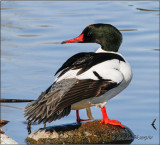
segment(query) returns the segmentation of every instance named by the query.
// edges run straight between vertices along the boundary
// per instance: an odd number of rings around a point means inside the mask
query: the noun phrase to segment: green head
[[[118,29],[113,26],[109,24],[104,24],[98,23],[100,24],[92,24],[86,27],[79,36],[73,39],[64,41],[61,43],[76,43],[74,42],[83,43],[96,43],[100,44],[102,49],[106,51],[112,51],[117,52],[121,44],[122,40],[122,35]]]

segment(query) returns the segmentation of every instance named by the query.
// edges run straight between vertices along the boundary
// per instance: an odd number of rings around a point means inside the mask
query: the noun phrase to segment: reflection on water
[[[159,49],[154,49],[152,50],[159,51],[160,51],[160,47]]]
[[[23,110],[25,108],[20,107],[16,107],[11,105],[1,104],[1,106],[6,107],[17,109]]]
[[[120,29],[120,31],[138,31],[138,29]]]
[[[156,10],[146,9],[140,8],[136,8],[137,10],[144,11],[154,11],[152,12],[156,11],[160,11],[160,10]]]
[[[80,1],[76,2],[48,1],[41,1],[37,2],[31,1],[3,1],[1,12],[2,17],[1,26],[1,69],[1,96],[8,99],[12,98],[21,99],[35,99],[47,88],[52,84],[55,78],[54,74],[63,63],[71,56],[79,52],[86,52],[95,51],[100,46],[97,44],[73,44],[61,45],[62,40],[67,40],[76,37],[87,25],[95,23],[109,23],[117,27],[123,33],[123,42],[120,51],[131,65],[133,72],[133,78],[131,84],[121,93],[116,97],[109,101],[106,106],[108,115],[112,118],[120,121],[131,129],[135,134],[136,138],[132,144],[159,144],[159,134],[159,63],[159,10],[158,1],[145,2],[145,1],[138,2],[126,1],[113,2],[107,1],[95,1],[89,2]],[[3,128],[7,135],[11,137],[21,144],[25,143],[24,139],[27,137],[27,133],[23,109],[27,103],[14,103],[12,104],[2,104],[1,109],[1,115],[2,119],[11,121]],[[70,115],[66,117],[47,125],[55,125],[75,122],[75,111],[72,111]],[[99,108],[92,107],[92,113],[94,118],[101,119],[101,113]],[[80,111],[81,118],[87,118],[85,109]],[[32,128],[33,131],[44,126],[36,124]],[[156,131],[151,124],[155,118],[157,118],[154,124]]]
[[[53,27],[50,25],[37,25],[37,27]]]
[[[46,43],[42,43],[45,44],[61,44],[63,42],[44,42]]]
[[[31,34],[33,35],[19,35],[17,36],[24,37],[37,37],[41,35],[35,35]]]

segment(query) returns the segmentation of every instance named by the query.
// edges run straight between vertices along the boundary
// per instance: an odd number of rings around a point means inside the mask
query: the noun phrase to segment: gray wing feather
[[[94,80],[90,79],[80,80],[74,78],[72,79],[65,79],[61,81],[54,83],[51,87],[41,94],[37,100],[30,103],[26,106],[25,111],[25,116],[29,116],[28,117],[27,119],[32,121],[33,122],[38,121],[38,123],[44,122],[42,123],[44,123],[53,121],[61,118],[65,116],[70,115],[69,114],[71,110],[71,105],[82,100],[94,97],[96,97],[100,96],[109,90],[117,86],[118,84],[113,82],[110,80],[106,80],[102,79],[98,80]]]
[[[56,120],[68,115],[69,114],[71,109],[71,105],[67,105],[66,107],[59,109],[57,109],[57,105],[58,105],[60,100],[64,98],[62,98],[64,95],[66,91],[67,93],[69,89],[75,84],[76,80],[77,79],[72,79],[68,80],[63,80],[63,82],[58,82],[53,84],[49,89],[44,92],[42,92],[38,99],[30,103],[26,106],[24,111],[25,116],[28,116],[27,120],[31,120],[33,122],[38,121],[38,123],[44,122],[42,123],[50,122],[54,120]]]

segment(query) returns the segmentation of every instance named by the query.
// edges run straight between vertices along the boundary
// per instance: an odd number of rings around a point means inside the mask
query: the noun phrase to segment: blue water
[[[118,120],[131,129],[134,133],[136,138],[131,144],[159,144],[159,6],[158,1],[149,2],[145,1],[137,2],[139,1],[94,1],[90,2],[78,1],[41,1],[37,2],[29,1],[3,1],[1,4],[1,59],[1,98],[31,99],[35,99],[53,82],[55,78],[54,74],[64,61],[74,54],[80,52],[96,51],[99,46],[98,44],[69,44],[63,45],[56,43],[78,36],[87,25],[95,23],[108,23],[113,25],[120,29],[123,35],[123,42],[119,51],[127,59],[131,66],[133,71],[133,78],[129,86],[122,92],[114,98],[109,101],[107,105],[107,112],[110,118]],[[26,144],[24,140],[27,136],[27,130],[23,110],[27,103],[3,103],[1,106],[1,119],[10,121],[3,129],[7,135],[22,144]],[[47,124],[47,126],[75,122],[75,111],[72,111],[70,115],[57,121]],[[91,107],[94,118],[101,119],[101,113],[99,108]],[[87,118],[85,110],[80,111],[81,118]],[[36,130],[44,125],[32,125],[32,131]],[[157,131],[150,125],[156,117],[155,125]]]

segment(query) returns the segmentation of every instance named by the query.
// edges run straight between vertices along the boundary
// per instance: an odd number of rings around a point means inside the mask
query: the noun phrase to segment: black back
[[[59,69],[55,74],[55,75],[61,71],[63,70],[63,71],[59,76],[59,77],[69,70],[70,69],[77,69],[81,68],[79,72],[76,74],[79,75],[83,73],[89,69],[93,66],[103,62],[106,61],[114,59],[119,59],[117,60],[122,61],[126,62],[125,61],[120,55],[113,53],[100,53],[86,52],[82,52],[84,53],[79,53],[74,55],[67,60]]]

